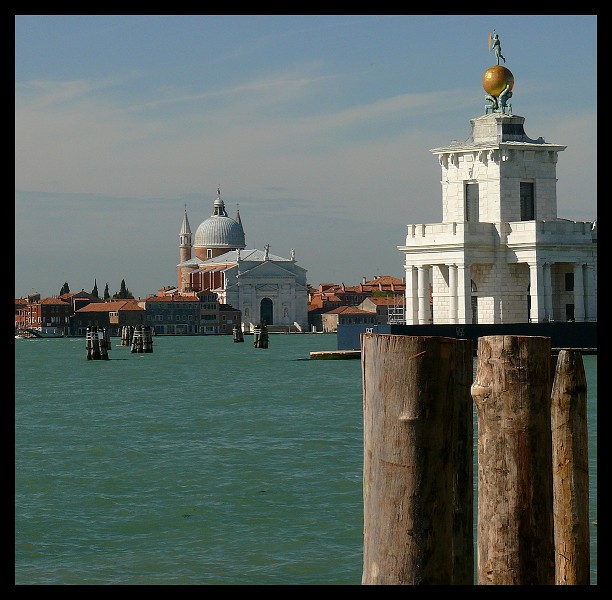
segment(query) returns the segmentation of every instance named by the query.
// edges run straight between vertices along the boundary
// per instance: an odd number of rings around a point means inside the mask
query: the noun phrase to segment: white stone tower
[[[508,68],[498,66],[487,70],[482,80],[488,102],[484,115],[471,120],[471,135],[465,142],[431,150],[438,158],[442,174],[442,223],[409,225],[405,245],[397,247],[405,256],[406,286],[406,324],[478,323],[483,324],[558,321],[597,321],[597,222],[577,222],[557,218],[556,169],[558,154],[567,146],[546,143],[543,138],[531,139],[524,132],[525,117],[513,116],[508,101],[515,80]]]

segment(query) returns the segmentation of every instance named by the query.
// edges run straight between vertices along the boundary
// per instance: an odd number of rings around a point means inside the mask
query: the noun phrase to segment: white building
[[[280,326],[308,332],[308,313],[307,309],[308,295],[306,276],[307,271],[295,263],[295,251],[291,249],[291,258],[285,258],[271,254],[267,244],[264,250],[246,249],[244,232],[239,212],[235,220],[228,217],[219,191],[214,203],[213,214],[199,225],[192,246],[192,236],[186,211],[179,236],[181,261],[178,265],[178,283],[180,292],[209,290],[216,293],[221,304],[229,304],[241,311],[244,331],[252,331],[254,326],[264,321],[270,327]]]
[[[464,143],[452,142],[449,146],[430,150],[438,158],[442,175],[442,223],[409,225],[405,245],[397,247],[405,254],[406,288],[406,324],[485,324],[560,321],[597,321],[597,222],[577,222],[557,218],[556,171],[558,154],[567,147],[528,138],[524,131],[524,117],[508,115],[504,106],[495,112],[471,120],[472,134]]]

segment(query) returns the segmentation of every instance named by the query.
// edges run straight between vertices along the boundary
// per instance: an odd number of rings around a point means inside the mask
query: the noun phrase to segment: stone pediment
[[[254,266],[249,265],[249,269],[244,269],[247,265],[246,261],[240,264],[241,277],[271,278],[285,277],[296,278],[296,274],[293,272],[285,268],[281,264],[271,261],[267,261],[251,263]]]
[[[257,285],[254,286],[258,293],[259,292],[278,292],[278,285],[277,285],[266,283],[267,284]]]

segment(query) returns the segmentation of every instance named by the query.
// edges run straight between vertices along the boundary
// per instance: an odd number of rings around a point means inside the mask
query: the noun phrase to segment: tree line
[[[109,292],[109,286],[108,282],[106,283],[103,296],[99,295],[96,278],[94,281],[94,286],[91,292],[92,295],[101,298],[105,301],[123,299],[134,299],[134,297],[127,287],[124,280],[121,281],[120,290],[111,296]],[[69,283],[66,281],[61,288],[59,296],[70,293]]]

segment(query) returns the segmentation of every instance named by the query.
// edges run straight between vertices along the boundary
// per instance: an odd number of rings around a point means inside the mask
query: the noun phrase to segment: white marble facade
[[[483,324],[561,321],[597,321],[597,222],[576,222],[557,218],[556,177],[557,156],[566,147],[528,138],[523,130],[524,117],[491,113],[472,120],[472,136],[465,142],[431,150],[438,158],[442,175],[442,223],[409,225],[405,245],[397,247],[405,256],[406,286],[406,324],[478,323]]]
[[[221,301],[238,308],[242,313],[242,320],[244,329],[250,329],[264,319],[269,325],[296,326],[303,331],[308,331],[308,313],[307,309],[308,295],[306,277],[306,270],[297,265],[294,258],[288,259],[272,255],[265,252],[244,250],[239,253],[235,265],[225,269],[225,283]],[[229,256],[234,259],[232,251]]]

